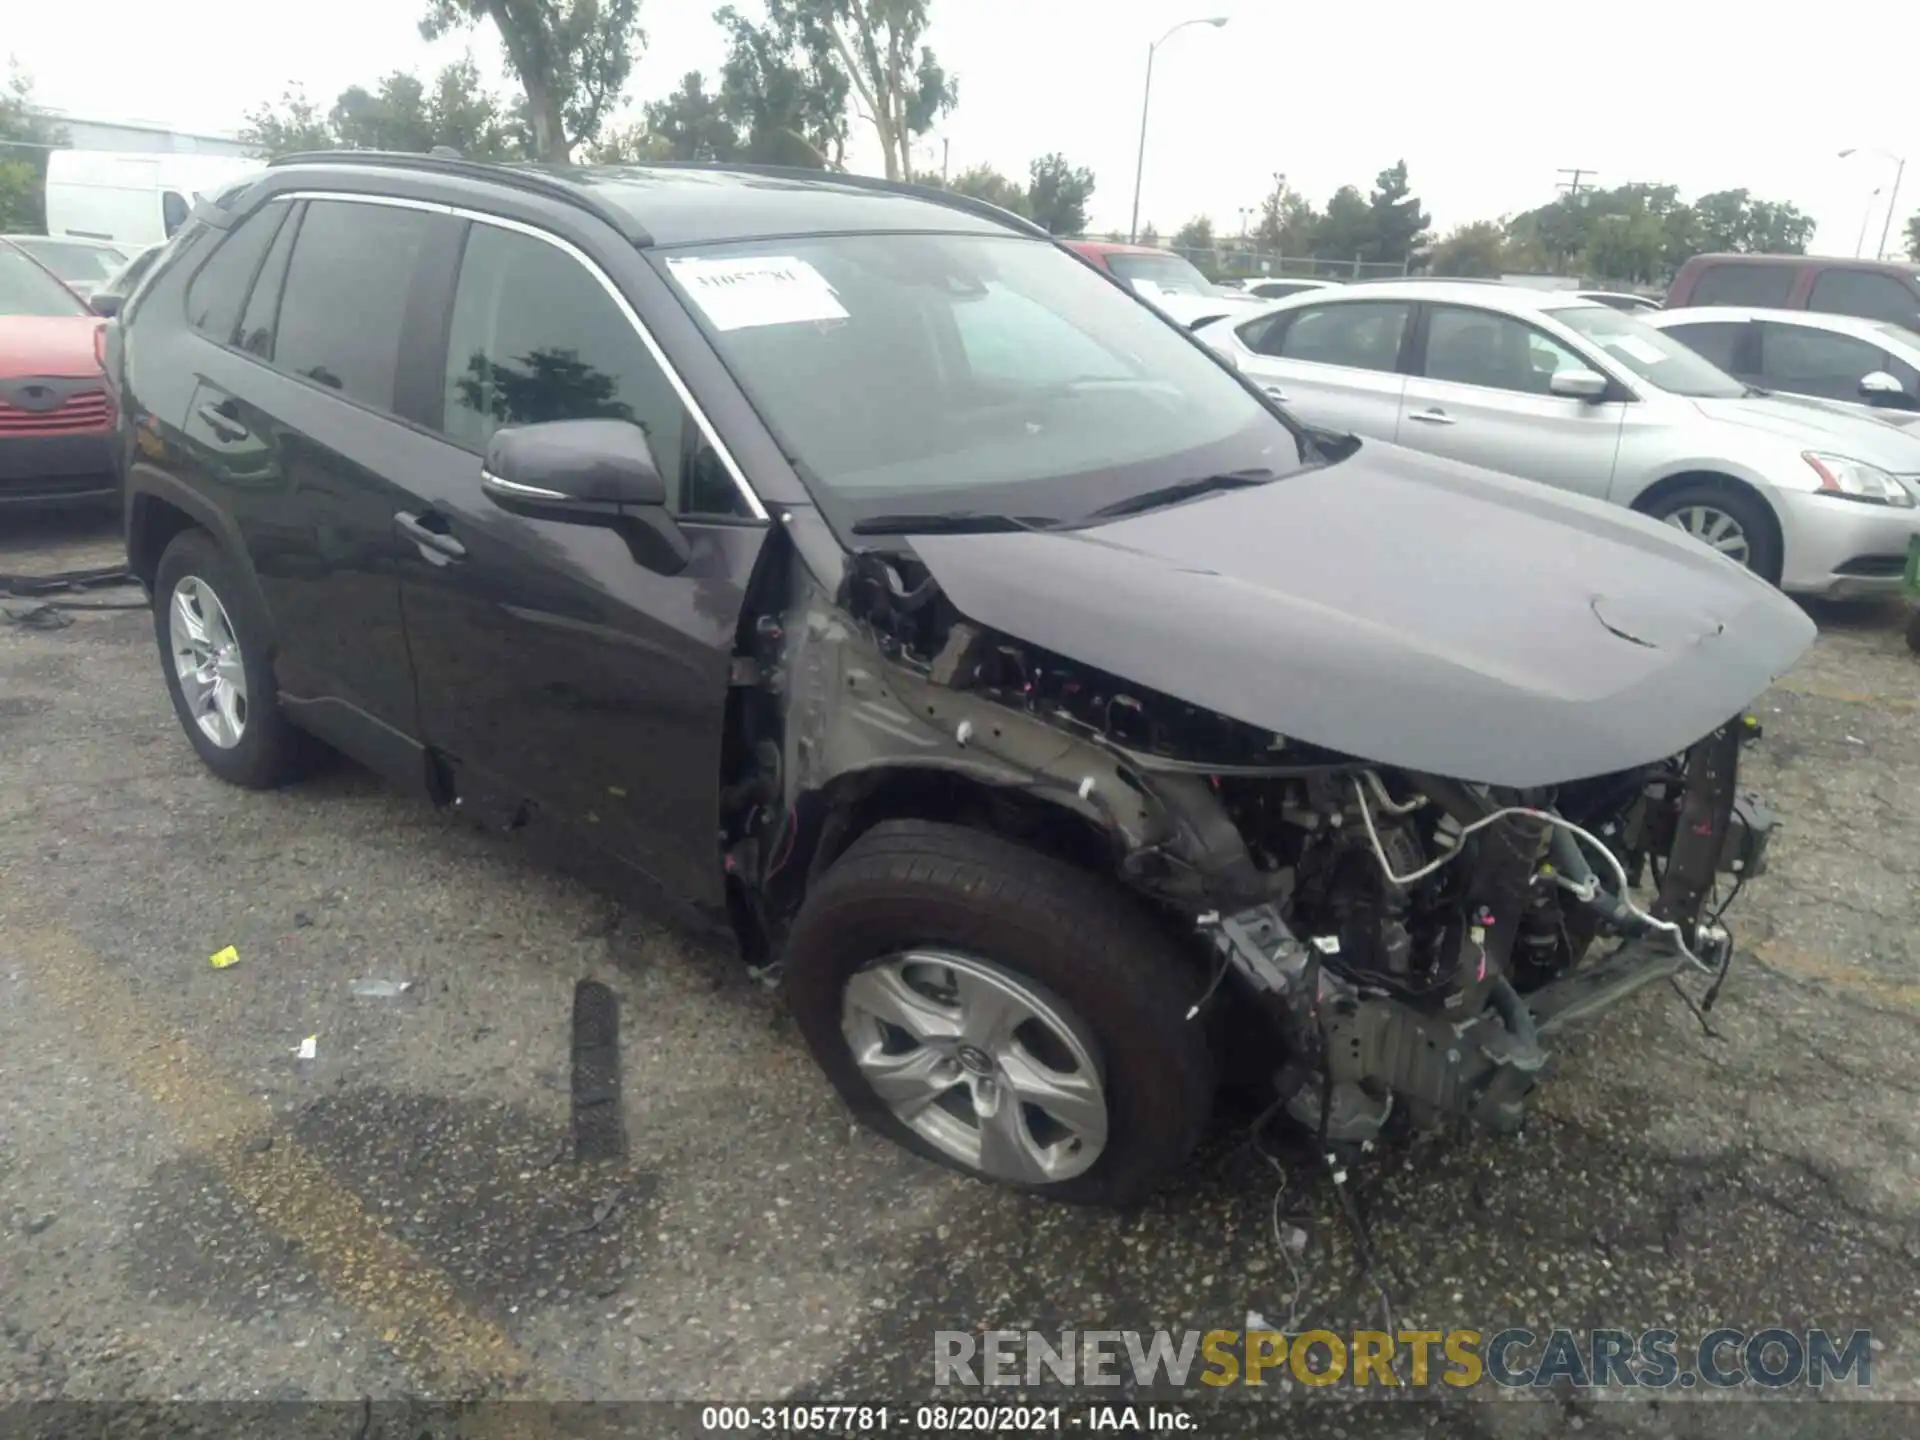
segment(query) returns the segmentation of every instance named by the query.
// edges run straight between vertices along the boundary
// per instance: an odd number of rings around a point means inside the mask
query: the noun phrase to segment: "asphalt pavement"
[[[1275,1172],[1225,1123],[1178,1186],[1130,1215],[1053,1207],[954,1177],[853,1128],[771,993],[728,955],[680,936],[546,856],[405,799],[348,764],[276,794],[238,791],[202,770],[171,713],[145,611],[67,612],[53,629],[4,600],[0,622],[0,1400],[342,1401],[495,1394],[551,1400],[926,1400],[937,1329],[1245,1329],[1248,1315],[1340,1330],[1372,1325],[1381,1305],[1324,1185],[1310,1188],[1309,1247],[1297,1263],[1274,1240]],[[1398,1328],[1871,1328],[1872,1404],[1857,1391],[1496,1395],[1485,1387],[1414,1410],[1269,1388],[1187,1400],[1260,1433],[1909,1435],[1920,1431],[1920,931],[1920,672],[1891,610],[1821,610],[1817,647],[1757,708],[1767,730],[1746,775],[1780,813],[1771,866],[1732,913],[1742,952],[1706,1028],[1670,990],[1647,992],[1570,1046],[1520,1137],[1444,1136],[1382,1153],[1351,1175]],[[625,1155],[582,1161],[572,1151],[571,1021],[580,981],[604,984],[619,1004]],[[0,515],[0,572],[44,573],[116,560],[112,523]]]

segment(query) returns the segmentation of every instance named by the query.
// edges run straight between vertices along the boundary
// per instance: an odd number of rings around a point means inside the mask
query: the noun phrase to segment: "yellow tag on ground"
[[[217,970],[227,968],[239,962],[240,957],[236,947],[230,945],[210,955],[210,965]]]

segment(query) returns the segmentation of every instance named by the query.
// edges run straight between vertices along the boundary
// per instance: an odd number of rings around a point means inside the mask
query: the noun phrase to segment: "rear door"
[[[1622,400],[1593,402],[1550,394],[1549,382],[1558,369],[1589,371],[1594,368],[1555,338],[1519,317],[1463,305],[1428,305],[1414,347],[1414,372],[1405,383],[1399,426],[1400,444],[1599,498],[1608,496],[1626,407]]]
[[[720,900],[718,789],[730,660],[746,587],[765,537],[765,524],[629,302],[593,257],[555,235],[474,219],[468,228],[448,315],[433,328],[446,337],[422,400],[436,437],[413,454],[411,522],[436,538],[409,546],[403,573],[404,608],[426,738],[452,765],[461,794],[518,810],[523,804],[581,827],[594,841],[680,895],[708,903]],[[644,429],[692,556],[684,572],[668,576],[643,567],[613,530],[521,518],[495,507],[479,487],[486,444],[500,426],[579,418],[622,418]]]
[[[1398,369],[1413,315],[1412,301],[1385,299],[1329,301],[1261,317],[1235,330],[1243,349],[1235,356],[1241,368],[1270,394],[1306,423],[1338,432],[1387,441],[1396,439],[1405,377]]]
[[[422,210],[362,204],[343,199],[273,202],[243,222],[187,288],[188,316],[210,341],[182,426],[220,503],[238,526],[275,627],[277,673],[289,710],[305,724],[406,784],[422,783],[414,686],[400,615],[397,564],[403,554],[391,517],[408,503],[403,483],[413,450],[428,442],[398,415],[401,338],[410,325],[409,305],[435,271],[448,267],[457,222]],[[243,307],[232,299],[215,266],[223,260],[254,279]]]

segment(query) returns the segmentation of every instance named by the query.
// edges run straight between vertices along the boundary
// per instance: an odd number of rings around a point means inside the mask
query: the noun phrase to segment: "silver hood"
[[[1384,444],[1367,444],[1344,462],[1250,489],[1227,492],[1076,531],[914,536],[912,546],[954,605],[973,620],[1126,680],[1270,731],[1383,764],[1493,785],[1536,786],[1617,771],[1669,757],[1738,713],[1806,650],[1816,632],[1805,614],[1768,585],[1673,529],[1622,509]]]
[[[1829,450],[1901,475],[1920,475],[1920,433],[1832,407],[1824,403],[1776,395],[1740,398],[1698,399],[1693,402],[1707,417],[1750,429],[1763,430],[1813,449]]]

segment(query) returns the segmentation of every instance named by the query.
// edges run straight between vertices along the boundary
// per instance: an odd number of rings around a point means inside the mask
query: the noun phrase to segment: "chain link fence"
[[[1266,278],[1310,278],[1342,280],[1403,276],[1409,273],[1408,261],[1386,262],[1368,261],[1357,255],[1344,258],[1324,255],[1292,256],[1234,245],[1207,247],[1171,247],[1214,280],[1246,280]]]

